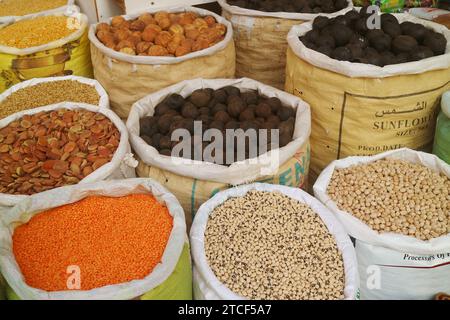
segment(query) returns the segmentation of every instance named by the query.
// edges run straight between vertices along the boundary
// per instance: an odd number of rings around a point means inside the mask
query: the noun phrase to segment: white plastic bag
[[[116,179],[131,178],[135,177],[135,170],[136,162],[133,157],[128,139],[128,132],[124,124],[115,113],[108,109],[87,104],[64,102],[62,103],[36,108],[19,112],[0,120],[0,129],[6,126],[10,123],[20,118],[24,115],[30,115],[45,111],[55,110],[64,108],[72,110],[75,109],[85,109],[93,112],[97,112],[102,114],[112,121],[120,133],[120,143],[111,161],[93,172],[81,180],[79,184],[86,183],[95,182],[103,180],[111,180]],[[13,195],[0,193],[0,213],[7,207],[13,206],[30,197],[27,195]]]
[[[47,82],[68,80],[77,81],[81,83],[89,85],[95,87],[96,90],[100,98],[99,101],[98,106],[102,108],[109,108],[109,99],[108,95],[104,89],[98,81],[91,79],[83,77],[75,76],[62,76],[60,77],[36,78],[25,81],[17,84],[5,91],[0,95],[0,103],[13,93],[18,91],[24,88],[33,86],[42,83]]]
[[[421,164],[450,178],[450,166],[433,155],[404,148],[368,157],[350,157],[340,160],[333,161],[320,175],[314,186],[314,194],[321,201],[337,216],[349,234],[356,239],[356,248],[361,284],[361,299],[431,299],[437,292],[450,292],[450,234],[426,241],[409,236],[390,232],[380,233],[373,230],[366,224],[349,213],[339,209],[336,204],[327,194],[327,189],[333,173],[335,169],[373,162],[380,159],[399,159],[413,163]]]
[[[250,79],[243,78],[241,79],[203,79],[187,80],[149,95],[138,101],[133,106],[128,119],[127,124],[133,149],[141,160],[147,164],[181,175],[197,179],[231,184],[236,185],[252,181],[262,176],[264,166],[278,158],[280,166],[291,158],[308,142],[311,124],[309,105],[297,97]],[[283,105],[297,109],[293,141],[278,150],[269,151],[269,161],[262,161],[265,155],[258,157],[257,161],[247,160],[233,163],[229,167],[206,162],[183,160],[183,165],[170,161],[170,157],[162,155],[153,147],[147,144],[140,136],[139,118],[153,115],[155,107],[168,95],[177,93],[185,97],[189,96],[194,90],[206,88],[218,89],[226,86],[234,86],[242,90],[257,90],[260,94],[270,97],[276,97],[280,99]]]
[[[150,179],[128,179],[121,180],[62,187],[31,196],[2,215],[0,220],[0,247],[0,268],[8,284],[19,298],[27,300],[32,299],[46,300],[53,299],[61,300],[86,299],[106,300],[133,299],[145,294],[163,283],[173,272],[179,260],[186,241],[186,229],[184,213],[177,199],[163,187]],[[21,224],[28,222],[32,217],[41,212],[53,208],[78,201],[88,196],[94,195],[118,197],[138,193],[151,193],[158,201],[166,204],[173,219],[173,227],[161,261],[145,279],[115,285],[111,285],[89,290],[60,291],[48,292],[28,286],[25,282],[12,250],[12,236],[16,227]]]
[[[243,300],[245,298],[234,293],[218,280],[209,266],[207,260],[204,248],[204,236],[209,216],[215,208],[231,197],[242,197],[251,190],[264,191],[272,192],[276,191],[281,193],[308,205],[314,212],[318,214],[330,232],[334,237],[338,248],[342,255],[344,263],[345,275],[345,282],[344,295],[346,300],[359,299],[359,279],[355,251],[348,235],[339,222],[326,207],[322,205],[319,201],[302,190],[285,186],[256,183],[237,187],[220,192],[201,206],[197,213],[190,232],[190,238],[192,249],[192,254],[194,267],[193,271],[194,279],[194,298],[197,300]]]

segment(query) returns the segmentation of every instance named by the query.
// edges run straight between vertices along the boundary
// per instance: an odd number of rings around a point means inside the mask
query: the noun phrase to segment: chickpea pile
[[[319,216],[306,205],[296,200],[277,192],[250,191],[243,197],[230,198],[212,212],[209,218],[205,234],[205,248],[207,260],[216,277],[232,291],[242,296],[252,299],[296,300],[301,299],[344,299],[344,269],[343,260],[334,238],[329,232]]]
[[[170,56],[177,57],[208,48],[223,40],[227,31],[226,26],[217,22],[213,16],[200,17],[196,12],[170,13],[161,11],[154,14],[146,13],[140,15],[137,19],[127,20],[121,16],[112,17],[111,25],[104,23],[99,23],[96,28],[96,36],[107,47],[126,54],[144,56]]]
[[[374,230],[380,232],[392,232],[412,236],[422,240],[427,240],[448,234],[450,230],[450,179],[444,175],[435,172],[424,166],[407,162],[403,160],[383,159],[371,163],[335,170],[327,190],[328,195],[337,205],[342,210],[350,213],[367,224]]]

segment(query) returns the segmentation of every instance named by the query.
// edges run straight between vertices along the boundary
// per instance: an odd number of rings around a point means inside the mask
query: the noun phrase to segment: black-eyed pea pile
[[[412,236],[422,240],[428,240],[450,233],[450,178],[438,173],[422,165],[410,163],[402,160],[388,159],[383,159],[373,162],[335,170],[327,190],[328,195],[338,206],[342,210],[350,213],[367,224],[374,230],[380,232],[392,232]]]
[[[246,298],[257,299],[343,299],[345,282],[343,259],[333,236],[317,214],[306,205],[279,192],[249,191],[245,196],[228,199],[210,214],[205,234],[205,248],[207,260],[216,277],[232,291]]]

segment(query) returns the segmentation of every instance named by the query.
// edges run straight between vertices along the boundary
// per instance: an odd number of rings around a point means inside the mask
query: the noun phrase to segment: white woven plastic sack
[[[94,112],[98,112],[103,114],[110,119],[120,132],[120,143],[111,161],[93,172],[81,180],[79,184],[95,182],[103,180],[108,180],[128,178],[135,178],[135,168],[137,164],[133,157],[128,139],[128,132],[125,125],[115,113],[108,109],[81,103],[76,103],[64,102],[61,103],[37,108],[16,113],[12,115],[0,120],[0,129],[6,126],[10,123],[21,118],[24,115],[29,115],[38,113],[44,111],[50,111],[64,108],[72,110],[75,109],[85,109]],[[7,207],[13,206],[30,197],[27,195],[11,195],[0,192],[0,213]]]
[[[236,19],[241,19],[241,21],[246,21],[248,26],[251,27],[252,23],[252,17],[269,17],[287,19],[294,20],[309,21],[314,19],[315,17],[320,16],[334,17],[342,14],[348,11],[353,8],[353,1],[347,0],[348,6],[345,8],[333,13],[304,13],[282,12],[267,12],[249,9],[243,8],[236,6],[228,4],[226,0],[218,0],[218,2],[223,9],[234,15],[240,16],[242,17],[236,17]]]
[[[320,175],[314,186],[314,195],[336,215],[350,235],[356,239],[356,248],[361,284],[361,299],[430,299],[439,292],[450,292],[450,234],[426,241],[409,236],[390,232],[380,233],[373,230],[366,224],[349,213],[339,209],[334,201],[327,195],[327,188],[335,169],[348,167],[355,165],[373,162],[380,159],[399,159],[414,163],[421,164],[450,178],[450,165],[433,155],[404,148],[368,157],[350,157],[340,160],[333,161]]]
[[[4,222],[0,227],[0,268],[8,284],[19,298],[26,300],[47,300],[51,299],[62,300],[86,299],[105,300],[126,300],[133,299],[142,295],[163,283],[173,272],[182,252],[186,239],[186,229],[184,213],[177,199],[162,186],[150,179],[129,179],[63,187],[31,196],[4,214],[0,220]],[[148,276],[141,280],[135,280],[127,283],[105,286],[91,290],[61,291],[49,292],[27,286],[12,251],[12,234],[18,225],[28,222],[32,217],[41,212],[56,207],[75,202],[92,195],[118,197],[136,193],[143,194],[151,193],[160,202],[166,204],[173,219],[173,227],[161,261]]]
[[[217,194],[201,206],[196,215],[191,229],[190,236],[194,268],[193,273],[194,299],[199,300],[242,300],[247,298],[240,296],[233,292],[217,279],[212,270],[208,264],[204,248],[204,236],[209,216],[215,208],[220,205],[228,199],[234,197],[241,197],[252,190],[273,192],[274,191],[280,192],[309,206],[314,212],[318,214],[336,240],[337,246],[343,257],[345,273],[345,282],[344,295],[346,300],[353,300],[359,298],[359,279],[355,251],[352,242],[340,223],[327,208],[316,199],[300,189],[277,185],[256,183],[228,189]]]
[[[0,17],[0,26],[3,24],[7,24],[24,19],[35,17],[41,15],[46,15],[55,13],[64,12],[68,10],[73,10],[74,8],[78,8],[78,7],[74,5],[75,1],[76,0],[67,0],[67,5],[56,8],[49,10],[39,12],[26,15],[22,16],[6,16]]]
[[[71,6],[64,11],[58,11],[50,15],[57,16],[62,16],[73,17],[76,24],[77,30],[66,37],[41,45],[33,47],[22,49],[0,45],[0,52],[8,54],[21,56],[28,55],[38,52],[52,49],[60,47],[70,42],[74,41],[78,39],[83,35],[86,30],[88,26],[88,19],[86,15],[79,13],[79,8],[75,6]],[[39,13],[37,14],[28,16],[18,20],[24,20],[33,19],[37,17],[46,16],[50,13]],[[0,26],[3,27],[15,22],[17,20],[13,20],[5,24]]]
[[[128,118],[127,125],[130,135],[130,141],[133,149],[139,157],[145,163],[180,175],[202,180],[213,181],[235,185],[253,181],[262,175],[263,167],[277,157],[280,165],[292,158],[303,145],[308,142],[311,128],[310,106],[300,99],[290,94],[247,78],[241,79],[215,79],[211,80],[203,79],[187,80],[149,95],[140,100],[134,104]],[[293,141],[278,150],[273,150],[268,153],[268,161],[261,161],[265,155],[260,156],[256,161],[247,160],[233,163],[229,167],[211,163],[183,159],[183,165],[173,161],[168,156],[160,155],[156,149],[145,142],[140,136],[139,118],[153,115],[155,106],[167,96],[174,93],[187,97],[196,89],[211,88],[215,90],[226,86],[234,86],[242,90],[257,90],[260,94],[270,97],[276,97],[280,99],[283,105],[297,109]]]
[[[96,90],[100,98],[98,106],[102,108],[106,108],[109,109],[109,99],[108,95],[104,89],[98,81],[91,79],[83,77],[75,76],[63,76],[59,77],[36,78],[21,82],[13,86],[7,90],[3,92],[0,96],[0,103],[13,93],[19,90],[24,88],[29,87],[42,83],[47,82],[68,80],[77,81],[81,83],[89,85],[95,87]]]
[[[450,31],[444,26],[433,22],[420,19],[408,14],[396,14],[397,19],[401,22],[408,21],[421,24],[430,29],[443,34],[447,40],[447,46],[445,54],[417,61],[380,67],[374,65],[335,60],[323,54],[308,48],[298,38],[312,29],[312,22],[305,23],[300,25],[294,26],[289,33],[287,39],[289,46],[297,56],[309,63],[320,68],[328,70],[351,77],[381,78],[399,75],[412,74],[418,74],[433,70],[444,69],[450,67]]]
[[[163,64],[175,64],[195,58],[209,56],[226,48],[233,39],[233,29],[230,23],[222,17],[210,11],[194,7],[177,7],[164,10],[171,13],[194,12],[202,16],[212,15],[218,23],[224,24],[227,28],[227,32],[224,39],[220,42],[209,48],[195,52],[190,53],[179,57],[141,56],[135,56],[119,52],[107,47],[100,42],[95,33],[97,24],[91,25],[89,32],[89,39],[93,45],[109,58],[127,62],[134,64],[154,65]],[[139,17],[142,13],[121,16],[125,19],[130,20]],[[161,10],[157,9],[143,11],[146,12],[153,13]],[[111,17],[108,22],[111,23]]]

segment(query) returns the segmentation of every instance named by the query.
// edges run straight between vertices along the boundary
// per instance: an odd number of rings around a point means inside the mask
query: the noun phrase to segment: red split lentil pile
[[[173,219],[165,205],[160,204],[152,195],[136,194],[117,198],[92,196],[75,203],[55,208],[36,215],[27,223],[16,228],[13,237],[13,252],[28,285],[32,287],[48,291],[60,291],[67,290],[67,281],[72,274],[67,272],[70,265],[80,267],[81,290],[89,290],[103,286],[128,282],[146,277],[160,262],[173,227]]]

